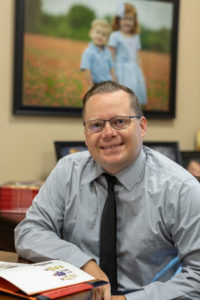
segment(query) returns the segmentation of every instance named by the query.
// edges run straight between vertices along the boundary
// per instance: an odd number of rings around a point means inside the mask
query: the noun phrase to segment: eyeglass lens
[[[94,132],[98,132],[103,130],[105,125],[105,122],[108,121],[111,125],[113,128],[118,129],[123,129],[129,126],[131,121],[129,117],[125,116],[123,117],[115,117],[109,120],[92,120],[85,123],[87,130]]]

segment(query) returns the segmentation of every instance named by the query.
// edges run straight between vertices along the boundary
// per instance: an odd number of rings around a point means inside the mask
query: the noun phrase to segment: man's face
[[[106,29],[104,27],[100,26],[95,26],[90,32],[90,37],[93,43],[98,47],[102,47],[106,45],[107,43],[108,37],[108,33]]]
[[[137,158],[141,150],[143,138],[146,132],[147,123],[145,118],[141,117],[140,119],[131,119],[131,123],[129,127],[121,130],[117,130],[112,127],[108,121],[106,123],[103,131],[95,133],[84,130],[87,147],[94,160],[100,164],[105,170],[114,175],[124,168]],[[94,95],[87,101],[85,109],[84,120],[85,121],[97,119],[109,119],[116,116],[131,116],[136,115],[130,105],[129,95],[124,90],[120,90],[115,92],[106,94],[98,94]]]

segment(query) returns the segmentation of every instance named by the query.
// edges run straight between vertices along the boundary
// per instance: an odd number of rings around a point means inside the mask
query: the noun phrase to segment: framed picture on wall
[[[57,160],[58,160],[64,156],[70,154],[81,151],[83,151],[87,150],[87,148],[84,141],[66,141],[68,142],[62,141],[55,141],[54,143],[56,154],[56,156]]]
[[[185,168],[194,176],[200,181],[200,151],[181,151],[182,159],[183,163],[183,167]]]
[[[15,57],[14,80],[14,113],[19,114],[80,116],[82,108],[82,98],[89,87],[85,70],[91,70],[93,82],[95,82],[91,55],[89,55],[90,64],[86,68],[82,66],[83,56],[87,48],[91,46],[91,36],[90,32],[91,24],[95,19],[103,19],[107,21],[111,29],[106,43],[106,47],[112,57],[116,77],[118,81],[134,90],[140,101],[145,114],[149,118],[175,118],[175,110],[177,50],[179,6],[179,0],[130,0],[126,1],[110,0],[108,4],[107,0],[100,1],[86,0],[82,1],[64,0],[15,0]],[[123,28],[119,27],[119,20],[126,18],[127,4],[132,14],[132,24],[130,30],[131,37],[129,45],[124,35]],[[103,81],[108,78],[108,72],[103,69],[101,80]]]

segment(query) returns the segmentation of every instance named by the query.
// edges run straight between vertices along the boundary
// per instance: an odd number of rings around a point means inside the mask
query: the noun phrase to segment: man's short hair
[[[142,116],[143,114],[139,101],[136,95],[132,90],[125,86],[113,81],[105,81],[95,85],[87,92],[83,98],[82,103],[83,103],[82,114],[82,118],[84,119],[85,108],[87,101],[94,95],[99,94],[103,94],[112,93],[121,90],[125,91],[129,96],[130,102],[130,106],[138,116]]]
[[[91,30],[98,26],[100,26],[104,28],[108,33],[108,35],[111,31],[111,26],[108,22],[107,20],[103,19],[96,19],[92,21],[91,26]]]

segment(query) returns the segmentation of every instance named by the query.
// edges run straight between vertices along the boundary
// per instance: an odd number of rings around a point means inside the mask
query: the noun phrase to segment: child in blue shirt
[[[113,66],[112,57],[110,52],[106,46],[111,29],[109,24],[106,20],[102,19],[96,19],[91,23],[91,28],[89,34],[91,41],[88,47],[84,51],[82,55],[81,64],[81,70],[85,72],[86,77],[89,87],[89,88],[95,84],[99,83],[104,81],[111,80],[115,81],[115,76]]]

